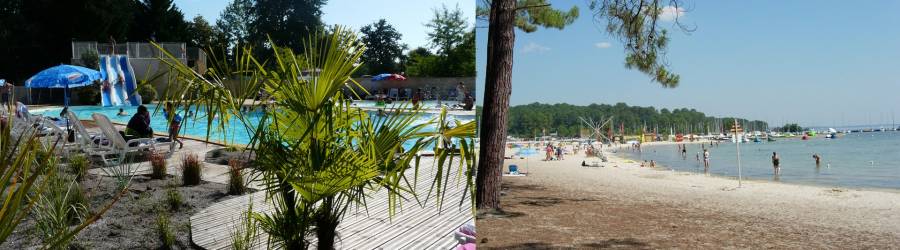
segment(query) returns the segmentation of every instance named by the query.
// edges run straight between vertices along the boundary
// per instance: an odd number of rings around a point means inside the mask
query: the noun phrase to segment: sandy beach
[[[535,155],[527,159],[507,159],[505,165],[516,164],[529,175],[522,177],[503,177],[504,195],[501,202],[506,215],[482,217],[478,219],[480,247],[512,249],[625,247],[630,248],[871,248],[881,249],[900,248],[900,192],[889,190],[873,190],[797,185],[758,180],[745,180],[739,189],[737,179],[663,170],[662,166],[641,168],[639,163],[607,154],[609,162],[599,163],[604,167],[582,167],[583,151],[578,155],[567,155],[563,161],[541,161],[543,155]],[[591,157],[588,162],[600,160]]]

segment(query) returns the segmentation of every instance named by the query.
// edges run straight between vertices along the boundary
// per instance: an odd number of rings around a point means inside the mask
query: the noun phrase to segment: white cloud
[[[599,42],[594,44],[595,46],[596,47],[602,49],[610,48],[611,47],[611,43],[607,42]]]
[[[677,18],[682,18],[685,14],[685,9],[680,7],[670,6],[665,6],[660,14],[659,19],[663,21],[673,21]]]
[[[548,47],[543,46],[534,42],[529,42],[528,44],[524,45],[520,50],[524,53],[541,52],[545,52],[550,50],[550,48]]]

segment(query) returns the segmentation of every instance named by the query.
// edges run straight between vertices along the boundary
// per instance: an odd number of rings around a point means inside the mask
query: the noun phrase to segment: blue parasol
[[[536,155],[538,154],[537,150],[534,149],[529,147],[524,147],[526,148],[520,148],[520,150],[515,154],[526,159],[525,172],[524,174],[529,174],[528,167],[529,165],[528,156]]]
[[[378,81],[387,80],[392,77],[392,74],[391,74],[383,73],[385,74],[380,74],[373,77],[372,76],[372,81]]]
[[[64,102],[67,107],[69,103],[68,92],[68,88],[73,88],[87,86],[92,84],[97,80],[101,79],[101,75],[99,71],[93,70],[88,68],[77,66],[61,64],[44,70],[29,78],[25,83],[26,88],[65,88],[65,97]]]

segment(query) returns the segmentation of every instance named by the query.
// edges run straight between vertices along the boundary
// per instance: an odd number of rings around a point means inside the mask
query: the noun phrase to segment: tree
[[[549,27],[561,29],[574,21],[578,14],[577,7],[565,12],[551,8],[546,0],[484,0],[478,11],[479,17],[487,19],[489,23],[485,87],[484,118],[481,124],[481,150],[478,171],[476,204],[478,208],[493,209],[500,209],[499,196],[501,172],[504,150],[509,105],[509,96],[511,92],[512,50],[514,43],[514,26],[526,32],[533,32],[539,27]],[[597,20],[606,23],[606,31],[626,44],[626,68],[634,68],[650,76],[652,80],[666,87],[676,87],[680,77],[667,70],[663,59],[668,40],[667,32],[658,22],[666,4],[659,0],[591,0],[589,5]],[[678,0],[668,0],[667,3],[674,6],[676,12],[681,11]]]
[[[323,26],[321,19],[322,12],[321,7],[325,4],[326,0],[256,0],[253,9],[254,18],[252,24],[253,32],[249,34],[249,40],[255,48],[271,48],[270,40],[275,43],[299,53],[304,52],[302,42],[312,34]],[[260,50],[260,52],[267,53],[268,50]]]
[[[436,49],[438,55],[445,56],[449,55],[456,46],[464,42],[466,30],[468,26],[458,5],[452,10],[448,9],[446,5],[442,5],[442,9],[434,9],[434,17],[425,25],[433,30],[428,34],[432,48]]]
[[[249,40],[251,32],[253,31],[251,26],[255,21],[255,17],[253,12],[254,0],[232,0],[222,12],[216,22],[216,28],[224,37],[227,42],[226,49],[230,50],[231,48],[240,47]]]
[[[191,36],[191,38],[188,45],[205,49],[212,47],[222,47],[217,45],[224,42],[224,37],[218,30],[212,27],[202,16],[198,15],[194,17],[193,21],[189,23],[189,29]]]
[[[399,32],[384,19],[380,20],[365,26],[360,29],[362,36],[362,41],[366,46],[366,50],[363,54],[362,61],[366,64],[367,72],[372,75],[382,73],[391,73],[400,71],[399,61],[403,55],[403,50],[406,50],[406,45],[399,42],[402,36]]]
[[[501,168],[503,161],[509,103],[509,96],[511,92],[511,79],[513,60],[513,50],[515,38],[514,27],[518,27],[524,31],[529,32],[536,30],[536,26],[551,27],[560,29],[566,25],[572,23],[578,15],[578,10],[575,6],[568,12],[562,12],[548,7],[545,0],[486,0],[484,4],[488,9],[479,7],[478,13],[482,17],[486,16],[489,20],[486,75],[480,134],[481,141],[476,182],[476,208],[481,209],[500,209],[500,202]]]
[[[184,14],[174,5],[173,0],[142,0],[136,4],[135,18],[131,31],[130,39],[161,41],[166,42],[189,42],[191,38],[188,22],[184,21]]]

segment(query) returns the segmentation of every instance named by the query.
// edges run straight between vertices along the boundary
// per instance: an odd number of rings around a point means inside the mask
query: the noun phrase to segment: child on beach
[[[709,155],[710,155],[707,149],[704,148],[703,150],[704,152],[704,167],[707,168],[709,167]]]

